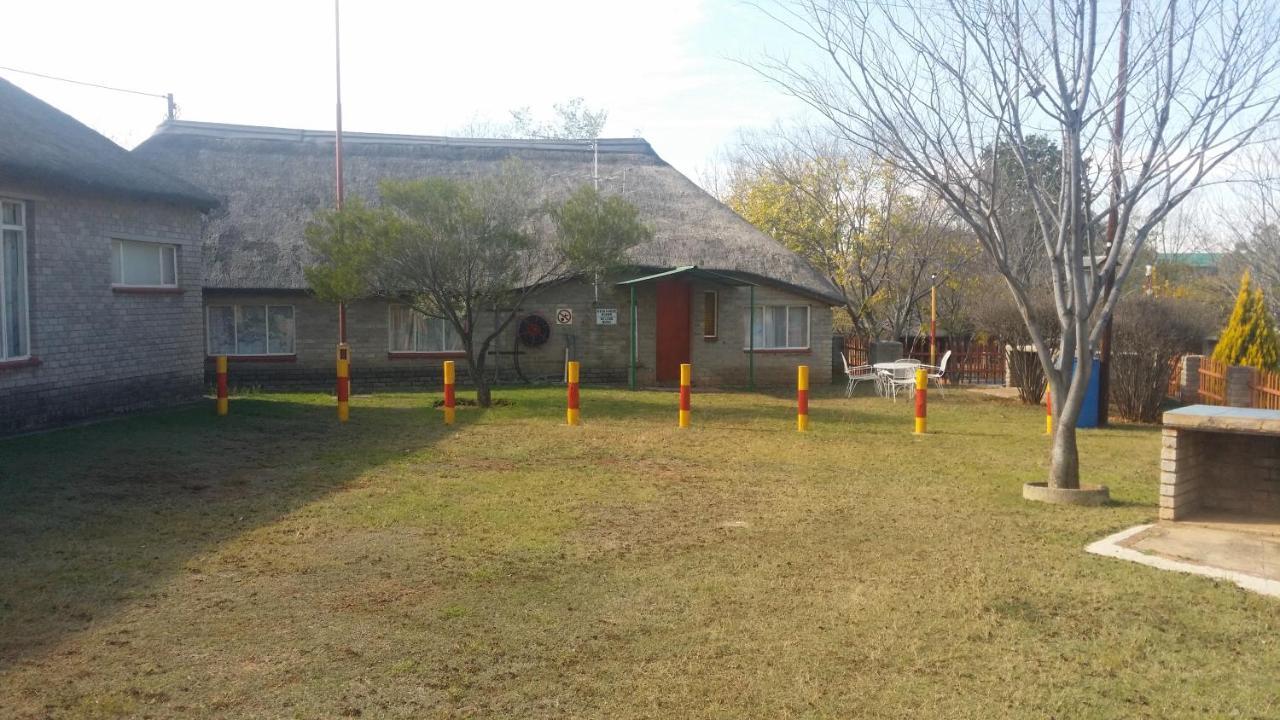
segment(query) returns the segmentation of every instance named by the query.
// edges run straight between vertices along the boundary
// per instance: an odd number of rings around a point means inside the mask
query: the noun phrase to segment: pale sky
[[[552,104],[576,96],[610,113],[604,137],[646,137],[662,157],[693,179],[741,128],[758,128],[803,116],[805,108],[729,58],[756,58],[766,49],[781,53],[790,41],[757,12],[735,0],[650,0],[641,3],[598,0],[479,2],[344,0],[342,7],[344,129],[353,131],[448,135],[477,119],[508,120],[508,109],[530,106],[536,112],[549,112]],[[334,123],[333,0],[220,0],[213,2],[126,0],[103,2],[49,1],[5,4],[0,65],[159,94],[174,93],[181,119],[331,130]],[[3,76],[129,148],[144,140],[164,117],[164,100],[81,87],[0,70]]]

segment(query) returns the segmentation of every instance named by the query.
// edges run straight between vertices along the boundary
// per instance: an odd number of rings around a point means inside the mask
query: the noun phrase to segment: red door
[[[656,378],[659,383],[679,382],[679,365],[690,362],[691,318],[691,286],[683,280],[663,280],[656,283]]]

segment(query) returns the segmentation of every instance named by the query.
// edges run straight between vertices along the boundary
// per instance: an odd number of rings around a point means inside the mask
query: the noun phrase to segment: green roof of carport
[[[684,276],[729,286],[737,286],[741,287],[752,286],[756,284],[721,273],[700,268],[695,265],[677,267],[672,269],[649,275],[618,282],[617,285],[633,285],[678,276]]]

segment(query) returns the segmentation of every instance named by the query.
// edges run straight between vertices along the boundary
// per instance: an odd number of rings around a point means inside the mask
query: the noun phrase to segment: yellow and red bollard
[[[1052,435],[1053,429],[1052,404],[1052,398],[1051,391],[1046,391],[1046,407],[1045,430],[1045,435]]]
[[[226,416],[229,410],[228,387],[228,368],[226,356],[218,356],[215,361],[216,379],[216,414],[219,416]]]
[[[926,369],[918,368],[915,372],[915,411],[914,434],[925,434],[927,423],[927,383],[928,377]]]
[[[455,420],[456,404],[455,383],[456,377],[455,365],[454,361],[444,361],[443,366],[444,392],[444,420],[445,424],[449,425],[453,424]]]
[[[580,366],[578,361],[568,361],[567,366],[567,425],[575,426],[580,424],[580,399],[579,388]]]
[[[350,371],[349,346],[345,343],[339,343],[337,347],[337,382],[336,391],[339,421],[344,423],[348,421],[349,414]]]
[[[808,410],[809,376],[809,367],[805,365],[800,365],[797,369],[797,431],[804,432],[808,430],[809,418]]]
[[[678,427],[687,429],[690,425],[691,413],[691,364],[680,364],[680,381]]]

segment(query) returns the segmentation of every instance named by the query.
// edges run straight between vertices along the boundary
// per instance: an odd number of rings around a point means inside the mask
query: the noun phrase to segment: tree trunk
[[[1048,487],[1060,489],[1079,489],[1079,461],[1075,423],[1057,422],[1054,428],[1050,459]]]
[[[483,356],[475,359],[474,353],[468,352],[467,359],[472,381],[476,392],[476,402],[478,407],[487,408],[491,406],[491,390],[484,372],[484,363]]]
[[[1077,358],[1077,371],[1071,374],[1069,385],[1065,377],[1069,369],[1054,371],[1048,377],[1056,377],[1059,391],[1052,394],[1053,410],[1053,430],[1048,487],[1060,489],[1080,489],[1079,459],[1076,428],[1087,392],[1091,371],[1090,363],[1080,363]]]

